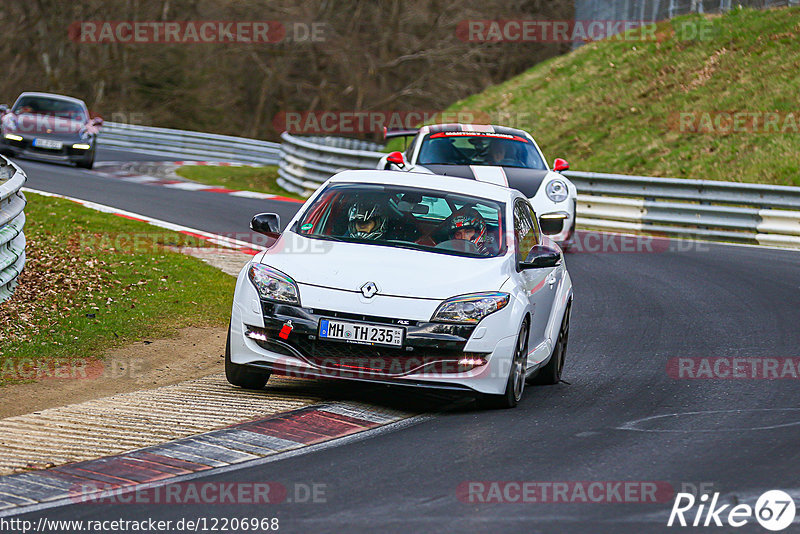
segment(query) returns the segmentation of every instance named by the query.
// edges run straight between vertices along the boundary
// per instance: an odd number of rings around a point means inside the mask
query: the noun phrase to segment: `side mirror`
[[[526,259],[520,262],[520,269],[527,269],[553,267],[557,266],[561,260],[561,253],[559,250],[540,244],[531,248]]]
[[[251,221],[250,228],[254,231],[276,239],[278,239],[280,235],[280,219],[278,215],[274,213],[262,213],[254,216]]]
[[[98,127],[103,125],[104,122],[102,118],[98,116],[96,117],[95,117],[90,121],[93,125],[98,126]]]
[[[398,151],[395,151],[390,153],[387,157],[387,162],[394,164],[402,169],[405,165],[405,161],[402,153]]]
[[[8,105],[4,104],[0,104],[0,114],[5,114],[8,110],[9,109]]]
[[[569,169],[569,163],[565,160],[561,158],[556,158],[554,161],[554,171],[559,172],[564,171]]]

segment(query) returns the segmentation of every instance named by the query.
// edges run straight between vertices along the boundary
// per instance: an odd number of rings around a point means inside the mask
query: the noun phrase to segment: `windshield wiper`
[[[354,241],[340,237],[328,235],[314,234],[305,234],[299,233],[298,235],[308,238],[315,239],[332,241],[339,242],[354,242]]]
[[[410,242],[406,241],[398,240],[387,240],[382,243],[390,245],[396,248],[402,248],[406,249],[427,251],[431,250],[431,247]]]

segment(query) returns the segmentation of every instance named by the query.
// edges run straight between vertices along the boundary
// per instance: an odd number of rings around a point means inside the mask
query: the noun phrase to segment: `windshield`
[[[342,184],[328,187],[307,209],[293,229],[298,234],[315,238],[411,249],[470,257],[495,257],[505,253],[504,230],[504,204],[491,200],[408,187],[359,184]]]
[[[467,165],[516,167],[543,170],[547,168],[534,144],[528,139],[517,135],[477,132],[439,132],[427,136],[423,141],[417,163],[421,165],[431,164],[444,165]]]
[[[87,119],[85,111],[81,105],[72,101],[43,97],[26,96],[19,99],[12,110],[16,114],[31,114],[50,115],[78,121],[86,121]]]

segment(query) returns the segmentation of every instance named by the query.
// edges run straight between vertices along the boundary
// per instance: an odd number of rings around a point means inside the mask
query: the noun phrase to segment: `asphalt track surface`
[[[284,222],[298,209],[299,204],[275,201],[240,198],[222,194],[200,191],[186,191],[158,186],[134,183],[88,171],[84,171],[65,164],[54,164],[16,158],[17,163],[25,170],[28,176],[27,187],[91,201],[210,232],[229,235],[249,232],[249,222],[253,215],[260,212],[276,212]],[[133,153],[98,149],[97,161],[157,161],[158,157]]]
[[[238,471],[208,475],[196,482],[278,481],[288,488],[324,483],[324,502],[263,505],[220,505],[76,504],[21,516],[30,519],[153,519],[278,517],[281,532],[650,532],[696,530],[691,528],[665,528],[673,498],[655,503],[475,503],[459,497],[458,488],[471,481],[536,481],[540,482],[643,481],[666,483],[675,490],[704,484],[708,493],[720,492],[722,501],[751,503],[765,490],[783,489],[800,502],[800,381],[794,379],[675,379],[666,370],[671,357],[800,358],[800,252],[701,243],[679,247],[684,250],[635,253],[575,253],[566,257],[576,292],[564,383],[554,386],[529,386],[516,410],[480,411],[470,404],[452,405],[420,395],[418,408],[437,415],[416,425]],[[23,162],[32,187],[91,200],[210,231],[230,232],[245,228],[251,213],[276,209],[289,213],[298,206],[120,182],[67,167]],[[372,403],[389,405],[395,402],[397,389],[356,385]],[[766,532],[752,520],[740,532]],[[786,532],[799,530],[797,521]],[[705,531],[732,531],[714,527]]]

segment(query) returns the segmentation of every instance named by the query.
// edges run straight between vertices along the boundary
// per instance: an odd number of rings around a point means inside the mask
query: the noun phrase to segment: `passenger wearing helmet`
[[[483,217],[473,208],[463,208],[453,213],[449,227],[449,236],[451,240],[464,240],[472,242],[477,247],[480,252],[486,252],[487,227]]]
[[[376,240],[382,238],[386,232],[387,228],[387,217],[384,209],[380,202],[360,200],[354,203],[350,208],[348,212],[348,235],[355,238],[369,240]]]

